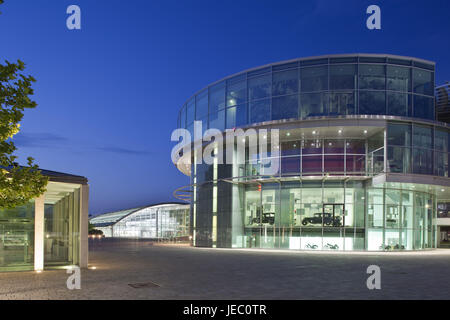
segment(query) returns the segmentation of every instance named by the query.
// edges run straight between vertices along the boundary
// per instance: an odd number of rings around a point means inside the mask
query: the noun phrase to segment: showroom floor
[[[145,241],[114,241],[102,239],[90,243],[90,269],[81,271],[81,290],[68,290],[66,284],[68,275],[65,269],[39,272],[0,273],[0,299],[448,299],[448,288],[450,284],[450,250],[444,249],[418,253],[359,253],[343,254],[339,253],[299,252],[223,249],[209,249],[172,245],[160,245]],[[381,269],[381,290],[367,290],[366,281],[369,276],[366,272],[368,265],[378,265]]]

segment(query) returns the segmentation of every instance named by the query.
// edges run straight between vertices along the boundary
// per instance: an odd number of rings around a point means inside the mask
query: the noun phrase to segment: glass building
[[[44,194],[22,206],[11,209],[0,209],[0,271],[42,270],[59,266],[77,265],[81,267],[87,267],[88,261],[88,246],[87,242],[88,224],[88,187],[86,178],[79,176],[45,170],[41,170],[43,174],[50,178]]]
[[[101,214],[91,219],[90,222],[96,229],[103,231],[105,237],[124,238],[161,239],[180,239],[189,237],[189,205],[178,203],[161,203],[142,207]]]
[[[305,58],[275,63],[241,72],[211,84],[188,99],[178,114],[178,126],[194,134],[194,121],[201,121],[203,129],[216,128],[224,134],[237,129],[279,129],[279,154],[271,158],[271,151],[266,156],[279,164],[279,171],[268,174],[263,160],[255,156],[255,151],[248,147],[249,137],[244,136],[245,158],[241,163],[211,164],[197,163],[194,141],[190,152],[179,152],[180,157],[175,164],[179,170],[191,177],[190,185],[177,190],[178,197],[190,199],[191,227],[193,246],[236,248],[274,248],[298,250],[418,250],[435,248],[437,240],[437,205],[450,197],[450,181],[448,176],[449,125],[436,121],[434,95],[435,63],[417,58],[377,54],[347,54]],[[236,148],[240,138],[224,148]],[[203,149],[216,142],[203,143]]]

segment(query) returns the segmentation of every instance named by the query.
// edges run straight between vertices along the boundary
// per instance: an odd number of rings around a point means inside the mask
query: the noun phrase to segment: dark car
[[[263,213],[262,216],[262,222],[260,218],[260,216],[253,218],[252,223],[257,224],[268,224],[273,225],[274,223],[275,217],[275,213]]]
[[[302,221],[302,225],[307,226],[305,225],[312,224],[322,224],[322,223],[327,226],[333,225],[334,226],[340,226],[341,224],[340,217],[337,217],[333,218],[333,216],[329,213],[316,213],[311,217],[305,217]],[[323,220],[322,218],[323,215]]]

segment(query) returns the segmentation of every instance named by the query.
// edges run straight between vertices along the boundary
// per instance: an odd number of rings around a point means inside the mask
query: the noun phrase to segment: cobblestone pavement
[[[419,253],[338,253],[300,252],[224,249],[207,249],[168,245],[160,245],[145,241],[124,241],[96,240],[95,244],[90,243],[90,266],[97,269],[82,270],[81,290],[68,290],[66,286],[67,276],[65,269],[40,272],[24,272],[0,273],[0,299],[270,299],[448,299],[450,283],[450,250],[443,249]],[[366,286],[367,277],[366,270],[372,263],[381,267],[381,290],[368,290]],[[134,288],[129,285],[150,282],[159,286]]]

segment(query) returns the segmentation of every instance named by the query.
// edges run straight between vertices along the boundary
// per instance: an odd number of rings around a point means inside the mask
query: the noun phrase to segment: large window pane
[[[413,173],[422,174],[433,174],[433,151],[431,150],[417,148],[413,148]]]
[[[411,83],[410,68],[387,65],[387,89],[390,90],[401,91],[406,92],[411,91]]]
[[[304,173],[321,173],[322,171],[322,155],[318,155],[320,156],[303,156],[302,159],[302,165],[301,165],[303,174]]]
[[[411,98],[409,94],[397,93],[392,92],[388,92],[387,95],[388,102],[387,105],[387,115],[404,116],[412,116],[412,111]]]
[[[344,156],[342,155],[325,155],[324,158],[324,172],[336,173],[343,174],[344,172]]]
[[[243,126],[247,123],[247,104],[237,106],[233,107],[227,109],[227,128],[231,128]]]
[[[193,122],[195,118],[195,100],[193,97],[187,104],[187,126],[188,126],[193,123]]]
[[[227,89],[227,106],[233,106],[239,104],[245,103],[247,100],[247,82],[245,81],[238,81],[240,82],[233,83],[229,83]]]
[[[224,131],[225,123],[225,110],[220,110],[219,112],[212,114],[209,115],[209,128],[214,128],[222,131],[223,129]]]
[[[434,95],[434,73],[432,72],[419,69],[413,69],[413,82],[414,92],[431,96]]]
[[[350,64],[352,65],[334,65],[330,66],[330,90],[349,89],[356,89],[356,65]]]
[[[439,150],[440,151],[448,152],[448,135],[447,131],[435,129],[435,149]]]
[[[295,155],[299,155],[300,153],[300,141],[290,141],[286,142],[281,142],[281,155],[282,157]]]
[[[415,125],[413,128],[413,147],[429,148],[429,149],[433,148],[432,132],[432,128],[430,127]]]
[[[344,140],[324,140],[324,153],[327,154],[344,154]]]
[[[434,109],[434,100],[432,97],[428,97],[424,96],[414,95],[414,117],[422,118],[427,119],[433,120],[435,118]]]
[[[328,66],[320,66],[322,67],[317,67],[305,68],[301,69],[300,73],[301,77],[301,92],[310,92],[326,90],[328,89]]]
[[[344,115],[355,114],[355,94],[352,90],[351,92],[330,92],[330,106],[329,115]]]
[[[347,140],[346,143],[346,153],[349,154],[365,154],[365,140]]]
[[[180,117],[180,128],[186,128],[186,106],[183,106],[182,110],[181,108]]]
[[[302,146],[302,153],[303,155],[314,154],[321,154],[322,152],[322,141],[318,139],[316,140],[304,140],[304,142]]]
[[[301,117],[304,118],[312,116],[320,116],[327,115],[328,113],[329,96],[328,93],[313,93],[309,94],[302,94],[300,99],[301,101]]]
[[[34,260],[34,199],[26,204],[12,209],[0,209],[0,270],[5,267],[18,267],[24,269],[32,268]]]
[[[270,100],[268,99],[264,99],[266,100],[261,100],[249,103],[250,109],[250,123],[256,123],[265,121],[269,121],[271,118],[270,104]]]
[[[205,90],[203,92],[199,93],[196,97],[196,120],[204,118],[208,115],[208,92],[209,91]]]
[[[359,114],[364,114],[381,115],[386,114],[385,92],[369,91],[359,91]]]
[[[387,153],[389,171],[396,173],[409,173],[411,169],[410,164],[411,155],[410,148],[398,147],[388,147],[388,155]]]
[[[224,81],[220,83],[213,86],[209,88],[209,111],[210,113],[214,113],[224,108],[225,106],[225,83]]]
[[[365,159],[366,159],[365,155],[347,155],[346,158],[346,170],[347,174],[356,173],[361,173],[365,172]]]
[[[273,73],[273,82],[272,87],[273,85],[272,94],[273,96],[293,94],[298,92],[298,69]]]
[[[440,176],[448,176],[448,153],[446,152],[437,152],[436,150],[435,155],[435,161],[434,174]]]
[[[281,158],[281,170],[282,174],[299,174],[300,172],[300,158],[299,156],[295,156],[293,157],[287,157]]]
[[[253,100],[258,99],[269,97],[271,94],[271,74],[263,76],[249,79],[248,82],[249,100]]]
[[[388,126],[388,134],[387,141],[388,145],[405,146],[411,146],[411,125],[394,123],[389,123]]]
[[[359,64],[359,89],[374,89],[381,90],[385,89],[385,65],[379,65]]]
[[[286,96],[273,98],[272,107],[272,120],[285,119],[294,118],[298,118],[298,95],[289,95],[291,96]]]

